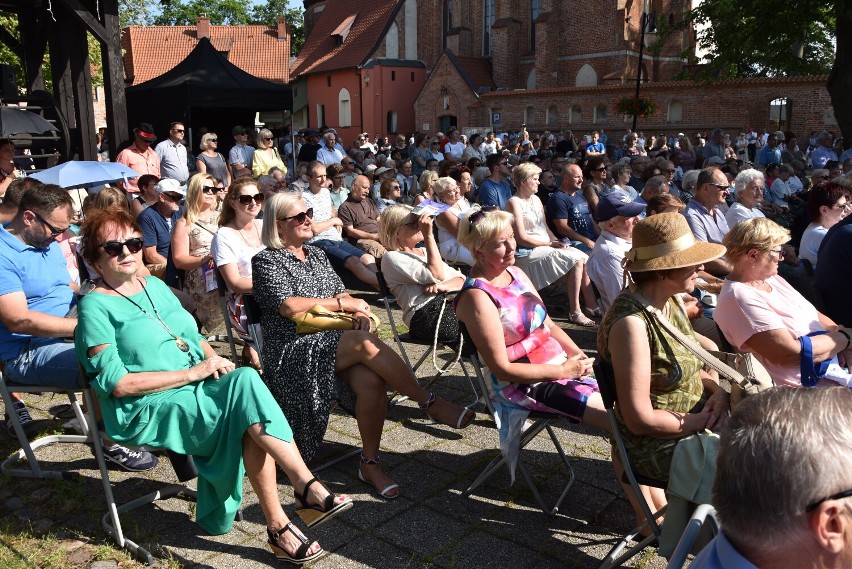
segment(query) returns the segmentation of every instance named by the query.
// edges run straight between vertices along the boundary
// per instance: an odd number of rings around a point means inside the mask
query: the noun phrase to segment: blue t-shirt
[[[170,219],[172,223],[168,224],[166,219],[157,211],[155,207],[149,207],[142,211],[139,215],[137,220],[142,231],[143,243],[144,247],[156,246],[157,253],[164,257],[168,256],[170,250],[171,232],[177,221],[182,215],[182,208],[172,214]]]
[[[773,149],[766,145],[761,148],[758,152],[756,163],[758,164],[765,165],[776,163],[776,164],[781,163],[781,151],[779,146],[777,146]]]
[[[550,196],[546,208],[546,217],[553,233],[559,237],[566,237],[559,234],[553,223],[553,219],[566,219],[570,228],[576,232],[594,241],[596,237],[588,203],[581,191],[575,191],[572,196],[561,190]]]
[[[499,209],[504,210],[506,205],[512,194],[511,187],[508,181],[504,180],[498,184],[494,182],[490,179],[486,179],[479,187],[477,191],[477,200],[480,205],[485,206],[496,205]]]
[[[587,145],[586,150],[588,152],[594,152],[605,153],[605,144],[599,141],[599,142],[592,144]]]
[[[28,309],[63,318],[75,303],[75,296],[69,285],[71,280],[67,268],[65,259],[58,243],[52,241],[47,248],[30,247],[0,226],[0,295],[23,292],[26,298]],[[6,361],[16,358],[31,336],[24,334],[12,334],[4,324],[0,323],[0,359]]]

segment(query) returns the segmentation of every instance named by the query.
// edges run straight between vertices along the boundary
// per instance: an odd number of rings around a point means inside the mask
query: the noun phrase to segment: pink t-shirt
[[[772,330],[787,330],[794,339],[812,332],[825,330],[819,321],[817,309],[782,278],[777,275],[765,280],[771,287],[771,292],[764,292],[743,283],[725,280],[719,296],[713,318],[729,342],[741,351],[751,351],[744,345],[754,334]],[[800,371],[798,366],[786,366],[771,362],[755,353],[756,357],[765,367],[777,385],[801,387]]]

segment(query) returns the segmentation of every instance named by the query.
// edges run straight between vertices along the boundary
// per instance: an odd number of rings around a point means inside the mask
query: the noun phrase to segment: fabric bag
[[[828,333],[825,331],[817,331],[800,337],[799,341],[801,345],[800,377],[803,386],[809,388],[815,387],[822,378],[829,380],[848,388],[852,387],[852,374],[849,369],[841,366],[836,355],[831,358],[818,363],[813,361],[813,353],[811,337]]]
[[[316,304],[307,311],[296,314],[291,318],[296,324],[296,332],[299,334],[311,334],[323,331],[332,330],[355,330],[358,323],[358,318],[346,312],[337,312],[329,310],[318,304]],[[371,314],[369,317],[371,321],[370,332],[375,333],[380,325],[380,321],[376,316]]]
[[[674,338],[709,367],[716,370],[720,376],[720,386],[730,394],[730,405],[732,409],[744,397],[756,394],[772,387],[774,383],[764,366],[751,353],[733,353],[718,351],[708,351],[682,333],[656,308],[650,305],[645,298],[634,292],[633,296]]]

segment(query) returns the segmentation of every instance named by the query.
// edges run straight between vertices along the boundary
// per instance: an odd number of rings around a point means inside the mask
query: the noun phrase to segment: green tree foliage
[[[688,15],[697,29],[699,46],[710,53],[703,61],[705,70],[710,76],[733,76],[740,77],[827,74],[831,68],[835,58],[834,40],[838,6],[843,1],[809,0],[705,0]]]

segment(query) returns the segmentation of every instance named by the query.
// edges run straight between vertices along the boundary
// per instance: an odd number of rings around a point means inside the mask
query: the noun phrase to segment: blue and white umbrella
[[[31,175],[31,177],[46,184],[54,184],[64,188],[90,188],[120,181],[127,183],[129,178],[135,178],[141,175],[130,167],[120,163],[112,162],[82,161],[70,161]]]

